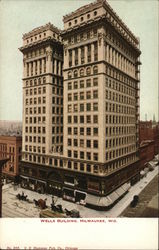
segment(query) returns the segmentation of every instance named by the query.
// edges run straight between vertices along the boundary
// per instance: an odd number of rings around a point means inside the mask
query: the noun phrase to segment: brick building
[[[155,147],[154,146],[154,142],[153,140],[151,141],[146,140],[148,141],[143,141],[140,145],[140,169],[144,169],[146,163],[147,163],[152,160],[153,160],[155,151],[154,152]]]
[[[8,162],[5,163],[2,172],[4,178],[9,179],[15,180],[15,176],[16,178],[19,174],[19,163],[21,159],[22,143],[22,137],[20,136],[0,136],[0,158],[9,158]]]
[[[152,141],[153,139],[154,143],[154,155],[155,155],[159,153],[159,122],[147,121],[140,121],[139,126],[139,138],[140,144],[145,141],[151,140],[149,141]]]

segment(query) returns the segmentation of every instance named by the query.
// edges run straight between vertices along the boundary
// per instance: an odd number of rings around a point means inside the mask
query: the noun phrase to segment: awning
[[[145,171],[141,170],[143,171],[140,171],[140,175],[145,175]]]
[[[121,187],[125,192],[129,190],[131,186],[130,183],[126,183],[121,186]]]
[[[106,197],[109,197],[111,200],[113,204],[119,197],[119,196],[115,191],[113,192]]]
[[[122,196],[125,192],[124,188],[123,190],[122,187],[120,187],[116,190],[114,191],[118,194],[116,195]]]
[[[149,169],[150,168],[145,167],[147,168],[144,168],[144,172],[147,173],[148,173]]]
[[[99,200],[99,206],[104,207],[110,206],[112,203],[112,201],[106,197],[101,197]]]
[[[29,179],[29,177],[24,176],[20,175],[20,177],[25,179]]]
[[[93,195],[87,194],[85,202],[89,204],[96,205],[100,204],[99,203],[100,197],[95,196]]]
[[[38,180],[36,181],[46,184],[46,181]],[[31,177],[30,179],[32,179]],[[35,178],[34,180],[36,180]]]
[[[87,193],[79,190],[74,190],[75,192],[76,194],[76,192],[87,195]]]

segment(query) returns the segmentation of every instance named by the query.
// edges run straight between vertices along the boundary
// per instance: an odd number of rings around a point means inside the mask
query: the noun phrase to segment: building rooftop
[[[75,11],[68,14],[63,17],[63,19],[64,23],[76,17],[89,11],[90,10],[92,10],[102,6],[103,7],[105,8],[114,20],[115,22],[119,23],[121,27],[122,27],[124,31],[122,32],[126,31],[131,37],[135,42],[137,44],[139,44],[139,38],[134,35],[127,26],[121,19],[108,3],[106,0],[96,0],[95,2],[88,4],[79,8]]]
[[[42,26],[38,27],[27,33],[23,34],[23,39],[26,39],[32,36],[48,30],[50,30],[56,33],[60,34],[61,30],[59,29],[55,26],[49,22],[49,23],[46,24]]]

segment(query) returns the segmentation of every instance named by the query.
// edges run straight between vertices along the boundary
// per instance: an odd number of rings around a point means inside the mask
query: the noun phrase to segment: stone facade
[[[58,193],[65,198],[75,201],[83,199],[89,194],[97,196],[106,196],[122,185],[133,180],[139,173],[139,106],[140,56],[139,41],[104,0],[98,0],[93,3],[82,7],[69,15],[63,16],[64,28],[62,32],[49,23],[28,33],[23,36],[23,45],[20,49],[24,55],[23,94],[23,160],[21,166],[21,173],[25,185],[42,192]]]

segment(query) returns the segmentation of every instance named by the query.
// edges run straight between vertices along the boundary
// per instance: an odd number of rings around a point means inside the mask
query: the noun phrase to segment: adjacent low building
[[[3,176],[6,180],[10,179],[11,180],[16,180],[19,174],[19,162],[21,161],[22,147],[22,137],[20,136],[0,136],[0,158],[8,158],[9,160],[4,164],[2,172]]]
[[[146,140],[148,141],[143,141],[140,145],[140,168],[141,170],[145,168],[147,163],[150,161],[152,161],[154,158],[154,141],[152,140]]]
[[[152,121],[140,121],[139,125],[139,129],[140,133],[139,132],[140,150],[140,168],[143,169],[146,163],[152,160],[159,152],[159,123]]]

